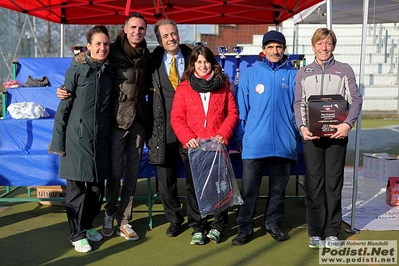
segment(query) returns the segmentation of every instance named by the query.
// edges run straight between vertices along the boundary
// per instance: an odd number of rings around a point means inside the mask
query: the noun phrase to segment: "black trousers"
[[[179,149],[180,144],[177,142],[175,143],[166,145],[165,158],[165,163],[161,165],[157,165],[158,181],[158,187],[165,213],[166,219],[171,223],[176,224],[180,224],[184,222],[184,219],[180,213],[181,209],[181,204],[178,197],[177,179],[178,177],[178,163],[180,158]]]
[[[348,138],[342,139],[322,138],[318,140],[308,141],[303,141],[305,163],[307,172],[306,181],[307,205],[307,211],[308,235],[321,237],[326,236],[338,236],[341,231],[342,217],[342,209],[341,202],[344,173],[345,162]]]
[[[95,218],[100,212],[102,204],[104,187],[104,182],[84,182],[67,180],[66,193],[66,211],[69,225],[71,229],[70,234],[70,240],[74,242],[85,238],[86,230],[93,228],[93,222]]]
[[[204,233],[212,228],[217,230],[222,233],[228,222],[228,209],[214,215],[214,221],[210,224],[207,218],[202,218],[199,209],[195,192],[194,184],[192,176],[191,171],[190,165],[188,157],[188,150],[180,146],[180,152],[184,165],[186,177],[187,199],[187,212],[188,222],[189,226],[193,229],[193,233],[199,232]]]

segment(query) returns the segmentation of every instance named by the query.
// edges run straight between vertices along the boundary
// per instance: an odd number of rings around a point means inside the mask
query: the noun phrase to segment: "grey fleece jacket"
[[[304,66],[298,70],[296,78],[294,107],[296,122],[298,127],[304,126],[308,127],[307,114],[307,101],[310,95],[319,95],[340,94],[349,102],[349,112],[347,117],[344,122],[348,124],[352,127],[356,121],[361,110],[363,100],[356,82],[356,78],[353,70],[350,65],[335,60],[333,55],[329,60],[325,61],[320,65],[315,61],[307,66]]]

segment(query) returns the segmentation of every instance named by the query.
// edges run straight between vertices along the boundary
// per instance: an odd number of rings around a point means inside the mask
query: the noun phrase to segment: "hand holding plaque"
[[[336,129],[330,127],[330,125],[335,125],[340,124],[345,121],[348,113],[348,102],[344,99],[342,95],[336,94],[338,95],[313,95],[308,98],[307,114],[308,116],[308,126],[309,130],[314,136],[325,137],[329,137],[333,135],[336,131]]]

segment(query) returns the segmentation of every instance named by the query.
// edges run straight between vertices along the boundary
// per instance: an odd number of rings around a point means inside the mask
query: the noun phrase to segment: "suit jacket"
[[[166,144],[176,143],[177,139],[170,123],[170,117],[175,91],[168,78],[163,61],[164,49],[159,45],[152,53],[153,68],[152,77],[152,88],[149,95],[149,106],[152,107],[152,119],[149,120],[152,124],[152,128],[151,135],[147,136],[149,137],[147,145],[149,149],[149,162],[153,164],[163,164],[165,161],[165,150]],[[184,57],[185,67],[187,67],[192,49],[183,44],[180,44],[181,51]]]

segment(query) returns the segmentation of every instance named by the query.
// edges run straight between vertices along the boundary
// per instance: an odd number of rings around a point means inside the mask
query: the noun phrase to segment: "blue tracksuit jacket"
[[[261,61],[257,62],[254,66],[247,69],[243,72],[239,80],[239,84],[236,94],[236,102],[238,106],[240,122],[235,132],[235,139],[238,145],[242,147],[242,159],[254,159],[270,157],[281,157],[297,161],[297,154],[299,135],[295,120],[293,107],[296,70],[288,60],[274,70],[268,65]]]

